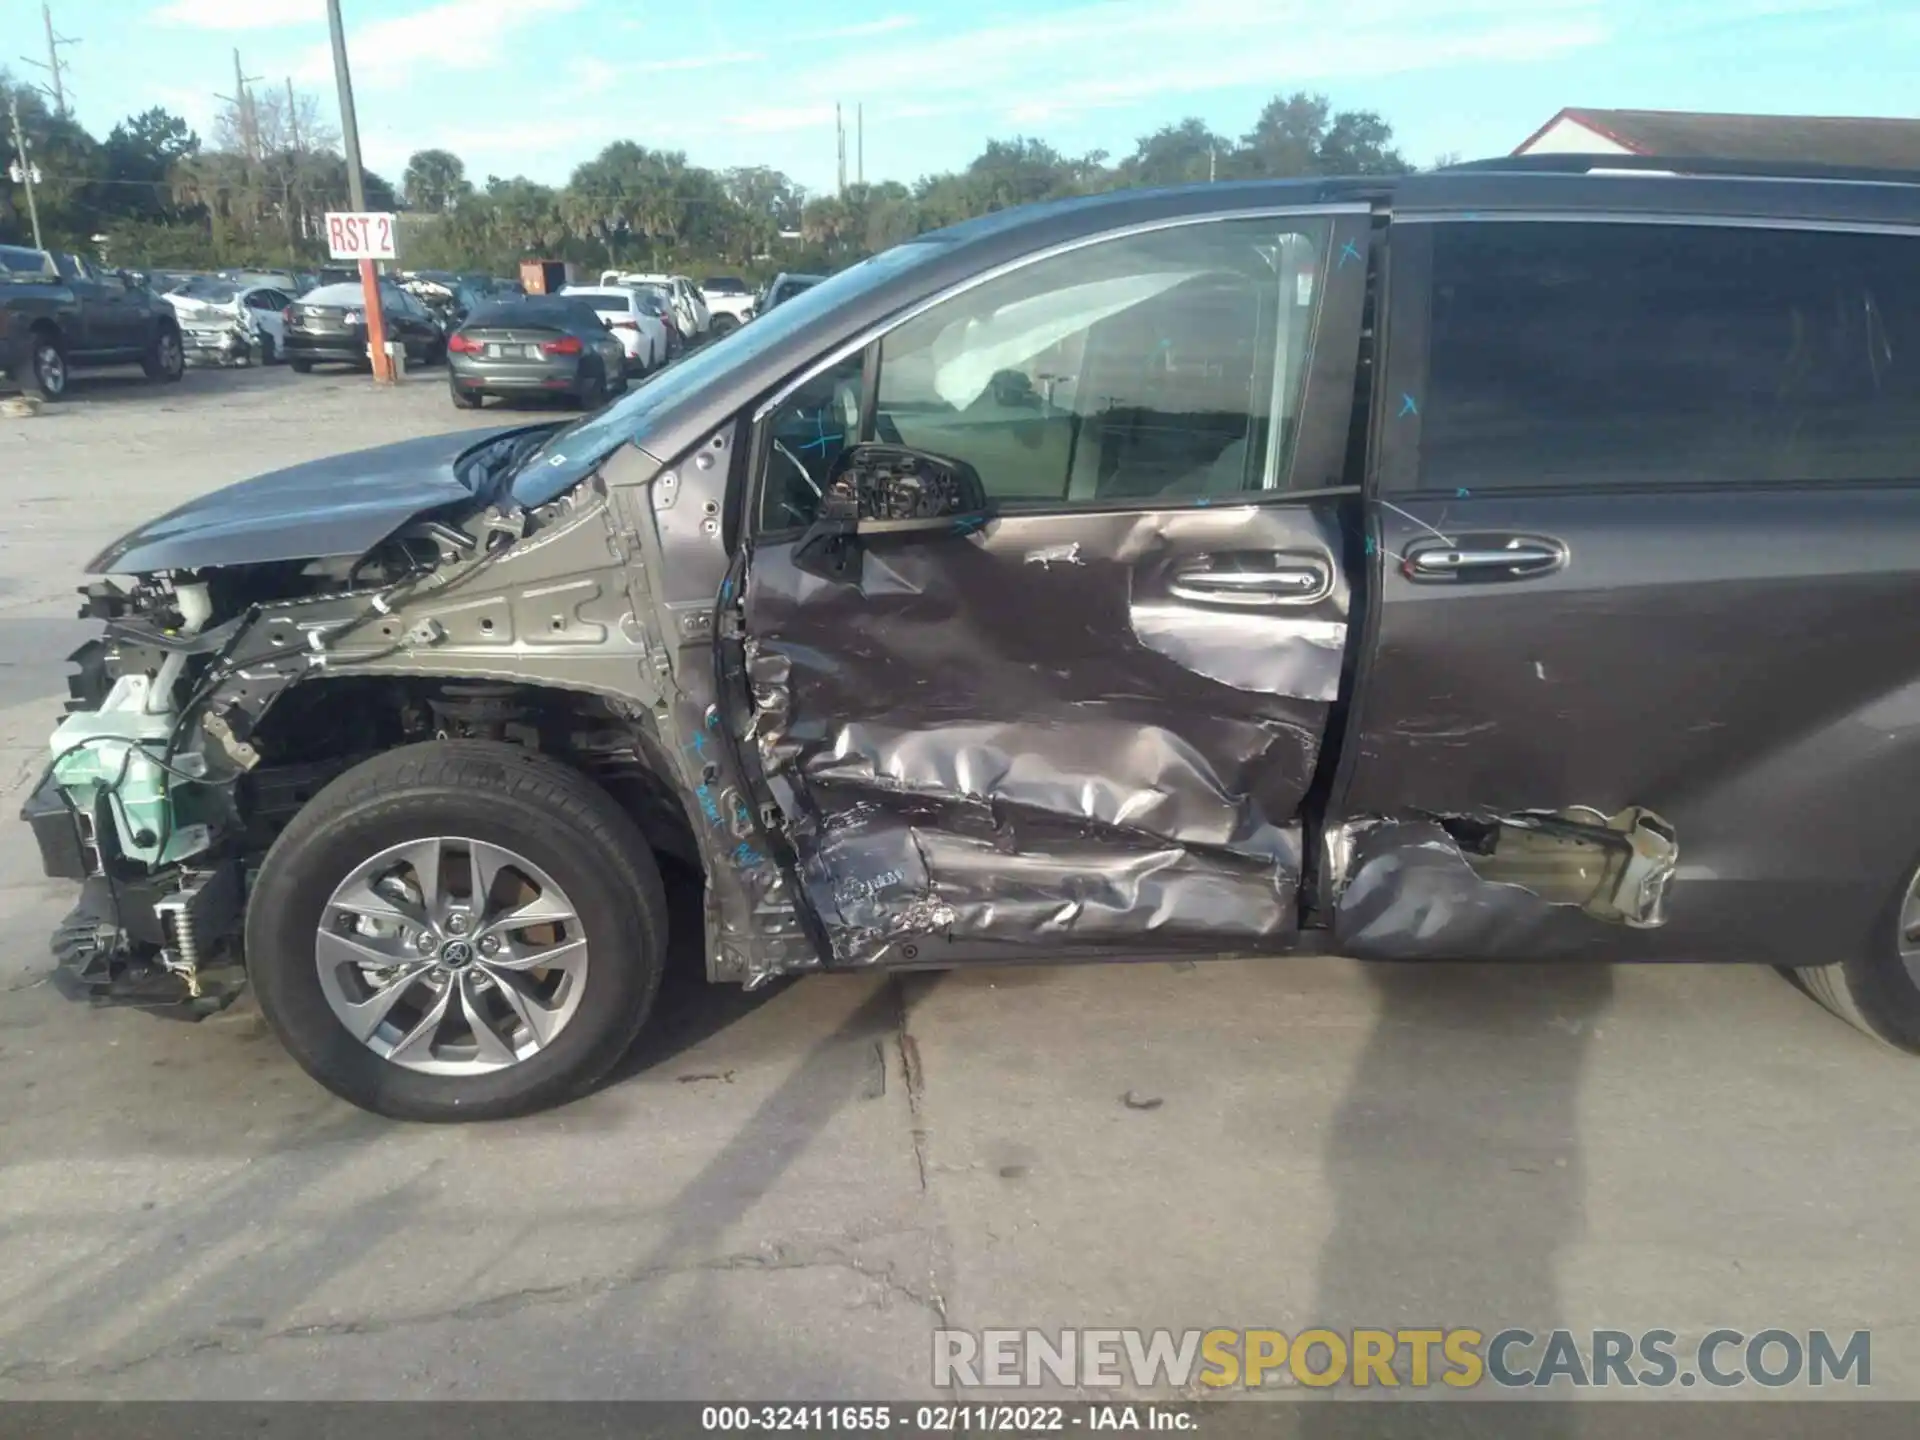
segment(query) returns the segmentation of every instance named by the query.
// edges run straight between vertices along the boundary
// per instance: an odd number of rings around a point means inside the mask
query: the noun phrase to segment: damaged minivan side
[[[250,984],[277,1035],[322,1084],[376,1112],[432,1120],[512,1115],[574,1096],[610,1070],[647,1020],[666,949],[663,862],[702,874],[708,978],[752,987],[805,970],[1330,951],[1370,960],[1756,961],[1789,967],[1830,1007],[1887,1042],[1920,1051],[1920,833],[1884,797],[1920,780],[1920,675],[1900,630],[1919,592],[1920,191],[1887,179],[1842,186],[1709,173],[1653,177],[1556,159],[1366,181],[1266,182],[1108,195],[1002,213],[908,242],[841,273],[578,422],[466,431],[318,461],[219,490],[134,531],[93,561],[85,612],[99,620],[28,810],[47,872],[81,888],[54,942],[62,988],[82,996],[207,1014]]]

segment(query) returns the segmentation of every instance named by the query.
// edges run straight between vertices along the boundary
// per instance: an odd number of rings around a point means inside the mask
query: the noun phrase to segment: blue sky
[[[1378,109],[1417,164],[1454,150],[1469,156],[1507,152],[1563,105],[1911,116],[1920,105],[1920,4],[1913,0],[1035,0],[617,0],[344,0],[366,162],[395,179],[412,149],[438,144],[464,156],[472,176],[524,173],[554,183],[613,138],[682,150],[705,166],[770,163],[812,188],[830,188],[834,173],[833,102],[864,103],[866,176],[905,179],[965,163],[989,136],[1034,134],[1068,151],[1126,151],[1140,134],[1190,113],[1237,135],[1276,90],[1325,90],[1338,106]],[[232,47],[240,46],[248,74],[317,91],[334,114],[323,0],[53,0],[58,28],[84,42],[68,50],[77,114],[101,133],[122,115],[159,103],[186,115],[205,135],[219,93],[232,90]],[[0,0],[0,62],[25,75],[15,56],[43,53],[39,0]]]

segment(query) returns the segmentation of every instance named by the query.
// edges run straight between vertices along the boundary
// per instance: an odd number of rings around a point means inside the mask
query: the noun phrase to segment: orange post
[[[393,384],[395,379],[386,347],[385,330],[377,277],[374,262],[369,259],[360,259],[359,264],[364,293],[364,308],[372,368],[376,383]]]

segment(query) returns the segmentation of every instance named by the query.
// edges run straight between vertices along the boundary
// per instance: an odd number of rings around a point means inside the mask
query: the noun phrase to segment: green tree
[[[1138,141],[1134,154],[1120,166],[1125,184],[1155,186],[1203,182],[1232,173],[1235,146],[1231,140],[1218,135],[1197,117],[1190,117],[1176,124],[1168,125]]]
[[[458,156],[445,149],[431,148],[415,152],[408,160],[402,177],[402,191],[407,204],[416,210],[435,211],[451,210],[472,193],[472,186],[466,178],[464,164]]]
[[[184,120],[160,107],[155,107],[119,122],[109,134],[103,149],[108,181],[121,193],[111,198],[111,208],[131,220],[157,220],[172,213],[171,176],[176,166],[199,151],[200,140]]]

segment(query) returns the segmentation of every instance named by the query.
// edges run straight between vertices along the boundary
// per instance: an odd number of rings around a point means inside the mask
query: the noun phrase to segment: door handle
[[[1525,536],[1474,536],[1461,536],[1455,541],[1416,542],[1403,552],[1402,570],[1407,579],[1418,581],[1480,581],[1524,579],[1556,572],[1566,564],[1569,552],[1563,542],[1546,538]]]
[[[1332,594],[1333,576],[1330,564],[1294,556],[1267,556],[1258,568],[1216,568],[1213,560],[1202,560],[1176,570],[1168,590],[1175,598],[1205,603],[1245,606],[1300,606],[1316,604]]]

